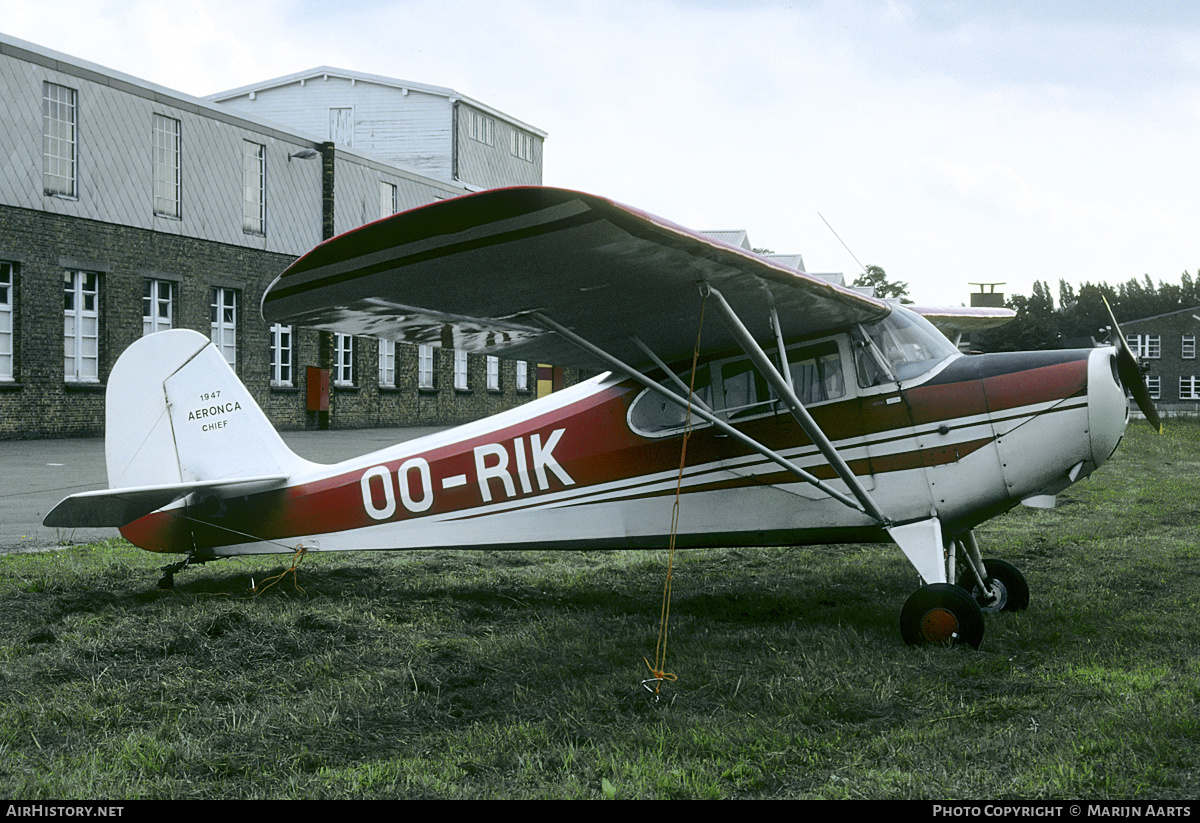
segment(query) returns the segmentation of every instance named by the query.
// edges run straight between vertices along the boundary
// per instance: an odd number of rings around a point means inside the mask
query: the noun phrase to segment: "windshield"
[[[867,387],[892,379],[899,381],[910,379],[923,374],[948,357],[958,354],[956,347],[925,318],[897,304],[888,316],[871,324],[864,324],[859,328],[870,339],[870,345],[860,339],[856,346],[856,360],[860,385]]]

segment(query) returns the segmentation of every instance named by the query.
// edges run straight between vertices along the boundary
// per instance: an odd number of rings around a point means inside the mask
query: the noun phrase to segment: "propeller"
[[[1116,354],[1118,374],[1122,383],[1131,393],[1138,407],[1158,433],[1162,433],[1163,426],[1139,366],[1137,357],[1130,348],[1125,337],[1121,332],[1108,301],[1102,295],[1115,337]]]

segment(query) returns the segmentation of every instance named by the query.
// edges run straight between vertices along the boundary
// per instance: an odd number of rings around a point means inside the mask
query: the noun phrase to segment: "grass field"
[[[1115,457],[1093,477],[1067,491],[1055,510],[1016,509],[978,530],[985,556],[1004,557],[1025,571],[1033,593],[1029,611],[989,617],[982,649],[910,649],[901,642],[896,617],[916,578],[894,546],[859,546],[689,551],[677,558],[668,666],[678,677],[655,703],[640,685],[656,640],[665,557],[658,553],[400,553],[305,557],[297,573],[251,597],[251,588],[288,567],[278,558],[224,561],[183,572],[172,592],[154,588],[163,559],[117,542],[0,558],[0,793],[11,798],[670,798],[1193,799],[1200,796],[1200,547],[1200,424],[1171,422],[1161,438],[1135,423]]]

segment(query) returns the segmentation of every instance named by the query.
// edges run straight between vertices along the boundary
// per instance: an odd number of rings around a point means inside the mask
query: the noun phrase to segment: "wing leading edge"
[[[607,367],[530,317],[543,314],[640,369],[653,364],[630,336],[635,335],[668,363],[689,356],[695,343],[701,282],[720,289],[757,338],[771,339],[770,309],[773,305],[788,336],[817,334],[888,315],[889,305],[612,201],[573,191],[534,187],[492,190],[432,204],[381,220],[328,241],[298,260],[273,282],[264,296],[262,310],[267,322],[291,323],[346,333],[479,351],[532,361]],[[718,322],[705,325],[704,349],[714,351],[734,348],[736,342]]]

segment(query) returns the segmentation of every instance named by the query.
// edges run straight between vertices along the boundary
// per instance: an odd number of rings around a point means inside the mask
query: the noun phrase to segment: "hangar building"
[[[452,90],[323,67],[200,100],[0,33],[0,102],[8,120],[0,135],[0,439],[102,435],[106,377],[119,354],[140,335],[168,328],[191,328],[210,336],[279,429],[450,424],[471,420],[533,398],[539,388],[534,364],[265,324],[257,311],[265,286],[297,257],[327,238],[400,210],[501,185],[541,184],[544,132]]]

